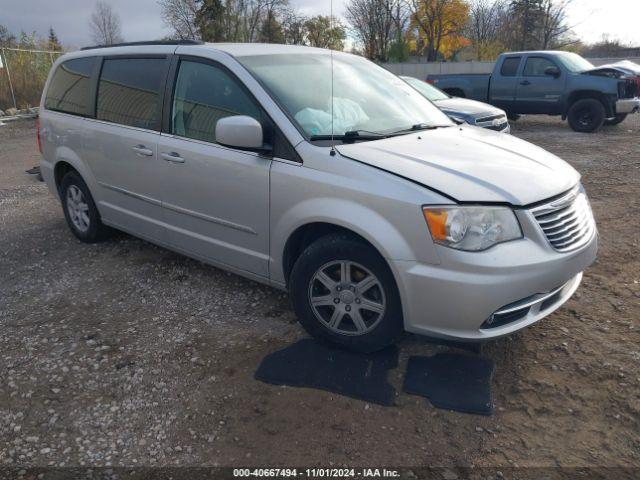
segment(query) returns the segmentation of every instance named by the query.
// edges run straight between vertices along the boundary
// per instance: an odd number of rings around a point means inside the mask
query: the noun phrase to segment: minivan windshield
[[[583,72],[594,68],[594,65],[579,55],[571,52],[566,52],[558,55],[559,60],[570,72],[577,73]]]
[[[333,53],[333,102],[332,95],[331,55],[326,53],[302,53],[244,56],[237,58],[262,84],[276,101],[309,139],[319,139],[332,133],[332,109],[333,113],[333,133],[337,138],[359,136],[365,139],[381,138],[386,135],[415,131],[419,129],[453,125],[447,116],[401,79],[386,70],[363,58],[354,55]]]

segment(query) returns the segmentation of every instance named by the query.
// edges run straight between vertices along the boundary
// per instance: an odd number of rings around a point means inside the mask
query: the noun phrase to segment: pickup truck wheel
[[[594,132],[600,129],[604,123],[605,119],[605,107],[599,100],[592,98],[587,98],[576,101],[572,104],[568,113],[568,120],[569,124],[574,131],[588,133]]]
[[[604,120],[604,125],[606,126],[610,126],[617,125],[621,123],[626,119],[627,115],[628,114],[619,114],[614,117],[609,119]]]
[[[339,233],[325,236],[310,245],[296,261],[290,276],[289,289],[295,311],[301,324],[312,336],[354,351],[369,352],[381,349],[397,340],[404,330],[400,296],[392,273],[383,257],[373,248],[348,235]]]

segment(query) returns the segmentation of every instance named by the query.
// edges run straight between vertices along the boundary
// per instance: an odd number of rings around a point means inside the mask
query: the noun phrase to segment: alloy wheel
[[[66,208],[72,223],[79,231],[83,233],[87,232],[90,226],[89,207],[81,190],[75,185],[70,185],[67,190],[66,197]]]
[[[309,302],[316,317],[325,327],[334,332],[343,335],[363,335],[374,329],[383,317],[386,309],[386,301],[381,282],[371,271],[358,263],[346,260],[340,260],[327,263],[318,269],[312,277],[309,287]]]

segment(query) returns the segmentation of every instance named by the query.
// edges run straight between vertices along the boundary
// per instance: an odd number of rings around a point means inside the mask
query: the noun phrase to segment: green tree
[[[49,50],[58,51],[62,49],[58,38],[53,28],[54,27],[50,27],[47,41],[47,45]]]
[[[307,31],[307,45],[320,48],[327,48],[335,50],[344,50],[344,41],[346,37],[346,32],[344,26],[336,19],[331,20],[330,16],[322,16],[318,15],[308,19],[305,23],[305,27]]]
[[[278,20],[275,11],[269,10],[266,14],[261,25],[259,35],[259,41],[265,43],[284,43],[285,38],[282,26]]]
[[[220,0],[203,0],[195,16],[195,24],[203,41],[214,42],[219,42],[226,41],[225,29],[223,21],[224,9]]]
[[[520,50],[528,50],[540,48],[540,41],[539,37],[540,29],[544,19],[543,0],[511,0],[510,7],[510,14],[515,47]]]
[[[0,46],[6,47],[10,47],[15,45],[16,39],[16,37],[8,31],[8,30],[4,25],[0,25]]]

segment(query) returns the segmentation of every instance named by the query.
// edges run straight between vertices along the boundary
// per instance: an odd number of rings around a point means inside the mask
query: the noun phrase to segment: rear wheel
[[[100,216],[93,199],[86,184],[78,173],[74,171],[69,171],[63,178],[61,182],[60,188],[63,210],[66,221],[73,234],[81,241],[87,243],[94,243],[103,240],[111,233],[111,229],[101,222]]]
[[[605,120],[604,125],[607,126],[613,126],[621,123],[626,119],[627,115],[628,114],[619,114],[612,118],[610,118]]]
[[[578,100],[571,105],[568,114],[568,120],[569,124],[573,130],[578,132],[589,133],[597,131],[601,128],[605,120],[605,107],[599,100],[592,98]]]
[[[369,352],[381,349],[397,340],[403,331],[402,309],[399,294],[392,274],[387,264],[375,249],[347,235],[341,234],[331,234],[316,241],[305,250],[295,263],[290,277],[290,291],[295,311],[303,327],[313,336],[339,345],[352,350]]]

